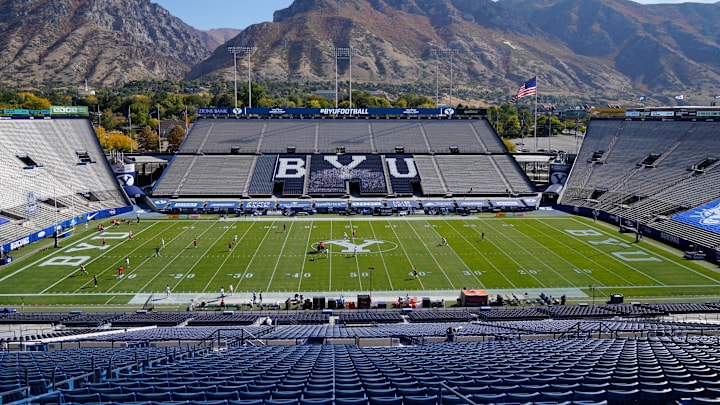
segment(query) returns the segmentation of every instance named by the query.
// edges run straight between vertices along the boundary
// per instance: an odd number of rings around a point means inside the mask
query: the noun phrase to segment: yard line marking
[[[232,252],[229,252],[220,265],[215,271],[206,284],[203,288],[203,292],[207,292],[211,284],[219,272],[224,266],[226,262],[230,259]],[[238,243],[234,244],[234,249],[237,249],[237,246],[244,240],[246,236],[254,226],[254,223],[246,228],[245,232],[238,239]],[[190,271],[194,271],[197,264],[197,263],[191,267],[186,274],[187,275]],[[226,231],[222,233],[224,235],[232,229],[232,227],[227,227]],[[239,290],[239,282],[235,289],[235,290]],[[272,227],[268,228],[272,230]]]
[[[180,255],[177,255],[151,277],[150,280],[141,287],[140,291],[145,291],[145,289],[167,269],[173,263],[181,257]],[[202,255],[200,255],[193,265],[189,269],[184,275],[187,275],[190,271],[192,269],[205,257]],[[201,232],[199,236],[203,235],[215,227],[217,223],[213,223],[208,228]],[[176,286],[179,285],[179,282],[174,285]],[[192,243],[189,243],[188,246],[189,247]]]
[[[284,257],[282,253],[285,249],[287,245],[287,242],[292,231],[293,226],[292,222],[290,228],[286,231],[284,231],[285,237],[281,247],[280,248],[280,252],[276,256],[276,262],[272,272],[268,281],[268,286],[265,291],[271,291],[271,284],[278,267],[281,259]],[[302,280],[302,275],[304,270],[305,264],[305,260],[302,260],[302,265],[300,273],[300,283]],[[312,229],[312,225],[308,231],[308,242],[310,236],[309,234]],[[299,285],[298,288],[299,291]]]
[[[78,270],[75,267],[72,272],[68,273],[66,276],[62,277],[57,281],[53,283],[40,292],[41,294],[46,293],[52,288],[76,274]],[[106,251],[102,251],[100,255],[90,260],[88,264],[92,263],[99,259],[103,257],[108,257],[103,253]],[[111,245],[109,249],[106,249],[108,253],[121,246],[122,246],[122,242],[120,243]],[[139,235],[146,231],[155,225],[157,223],[154,223],[133,235]],[[79,241],[65,248],[61,248],[59,253],[79,243],[88,238],[86,237]],[[101,275],[113,267],[111,267],[99,272],[95,272],[94,274]],[[81,285],[80,289],[84,288],[84,287],[89,285],[91,281],[87,281],[87,282]],[[80,292],[79,289],[75,289],[75,292]],[[94,235],[92,234],[87,237],[90,237]],[[134,251],[140,247],[132,250]]]
[[[144,260],[137,265],[134,265],[127,273],[128,276],[137,272],[143,264],[147,263],[151,258],[153,256],[146,256]],[[169,240],[169,244],[170,243],[179,238],[194,227],[196,225],[193,225],[173,238]],[[171,225],[167,227],[163,230],[154,236],[158,236],[162,235],[169,230],[175,227],[178,224],[171,224]],[[109,292],[115,288],[120,282],[124,277],[119,279],[106,291]],[[152,241],[149,241],[142,244],[132,251],[134,251],[145,247]],[[113,267],[109,267],[106,271],[109,270],[113,270]],[[175,286],[173,284],[173,289]],[[156,224],[159,222],[155,222]],[[194,223],[197,224],[197,222]]]
[[[390,226],[390,230],[391,228],[394,235],[394,236],[398,242],[398,246],[399,245],[403,252],[404,257],[408,262],[409,268],[414,268],[413,264],[410,260],[410,258],[407,251],[404,246],[401,242],[400,237],[398,236],[394,226]],[[424,286],[422,282],[421,278],[417,278],[421,286],[424,290]],[[388,277],[390,277],[389,275],[388,273]]]
[[[459,236],[480,256],[484,258],[482,259],[509,283],[508,284],[513,288],[516,288],[515,284],[502,272],[500,270],[492,261],[488,260],[476,246],[477,245],[471,242],[458,230],[454,227],[448,223],[448,224],[455,232]],[[468,269],[476,280],[482,288],[486,288],[483,283],[477,275],[470,269]],[[475,228],[474,228],[476,235],[482,232]],[[458,254],[455,252],[456,256]]]
[[[507,239],[516,245],[518,249],[523,251],[529,256],[533,258],[544,266],[567,283],[569,286],[578,287],[577,285],[562,274],[556,271],[554,266],[549,265],[546,261],[536,255],[534,255],[526,248],[524,244],[518,243],[516,242],[515,238],[510,238],[506,233],[502,233],[502,237]],[[513,227],[511,231],[518,235],[525,240],[541,246],[537,241],[523,232],[518,230]],[[546,251],[550,249],[545,248]],[[528,222],[522,222],[525,224]]]
[[[390,275],[387,264],[385,260],[385,254],[381,251],[378,253],[383,264],[384,269],[389,282],[390,290],[394,290],[393,284]],[[372,231],[373,239],[377,239],[376,233],[373,224],[375,222],[369,222],[371,231]]]
[[[430,249],[427,244],[423,242],[423,245],[430,255],[430,256],[437,266],[438,268],[445,277],[450,284],[451,288],[456,288],[454,284],[440,264],[437,260],[435,256]],[[419,241],[423,241],[416,229],[410,224],[410,228],[414,232],[418,240]],[[421,282],[421,287],[422,285],[424,289],[424,287]],[[428,224],[427,220],[425,224]]]
[[[359,291],[364,291],[362,283],[362,271],[360,270],[360,266],[357,257],[356,253],[354,256],[356,267],[356,272],[358,276],[359,287]],[[350,229],[352,233],[352,219],[350,222]]]
[[[248,272],[255,260],[255,259],[259,257],[258,252],[264,244],[265,241],[268,237],[274,230],[272,225],[275,221],[274,219],[269,227],[268,225],[265,235],[262,238],[259,244],[259,248],[254,251],[244,270],[240,279],[236,287],[236,291],[240,289],[238,288],[246,278]]]
[[[600,269],[614,276],[628,284],[631,285],[632,283],[612,270],[603,265],[599,263],[591,257],[585,257],[586,261],[587,260]],[[574,264],[562,256],[553,251],[551,251],[553,255],[565,262],[569,264],[574,266]],[[598,284],[604,284],[599,281],[594,275],[590,274],[583,274],[587,277],[591,279]],[[541,229],[528,223],[528,226],[543,234],[543,235],[549,235]],[[565,243],[561,240],[555,238],[555,242],[560,244],[572,250],[572,247]],[[557,230],[557,228],[551,227],[553,229]]]
[[[677,266],[694,273],[711,281],[720,282],[718,279],[715,279],[708,275],[701,273],[696,270],[685,265],[680,262],[670,262]],[[658,254],[646,248],[640,244],[633,245],[638,247],[637,248],[642,250],[649,254],[656,256],[658,256]],[[613,235],[607,232],[602,228],[598,228],[601,233],[611,236]],[[570,218],[577,222],[583,223],[580,221],[575,217]],[[659,256],[666,260],[668,259],[663,256]],[[666,285],[665,283],[661,285]]]
[[[585,246],[589,247],[593,250],[601,253],[606,256],[611,260],[620,264],[637,273],[642,275],[648,279],[655,281],[659,286],[667,286],[667,284],[661,282],[653,277],[650,276],[629,264],[622,261],[617,257],[602,250],[596,246],[589,243],[573,235],[569,234],[568,236],[573,239],[581,243]],[[619,276],[615,272],[609,271],[630,285],[634,285],[623,277]],[[570,220],[580,223],[584,226],[589,226],[588,224],[584,224],[576,219],[571,217]],[[557,231],[562,233],[562,230],[554,226],[549,226]],[[597,230],[605,235],[610,236],[610,234],[600,230],[593,228],[595,230]]]
[[[515,264],[518,268],[523,268],[517,260],[513,257],[505,253],[505,249],[500,249],[496,243],[494,238],[486,238],[484,242],[490,242],[494,246]],[[495,225],[490,223],[493,221],[487,221],[489,228],[496,232],[492,235],[497,235],[509,239],[504,233],[504,231],[499,231]],[[549,288],[533,274],[527,273],[530,277],[536,281],[542,288]]]
[[[32,268],[36,266],[42,262],[49,260],[48,259],[61,254],[67,249],[85,241],[85,240],[90,239],[98,234],[91,232],[85,237],[70,244],[65,247],[55,250],[55,252],[47,256],[37,260],[8,274],[1,278],[0,277],[0,282],[30,268]]]
[[[332,291],[332,276],[333,272],[332,265],[332,255],[328,250],[327,255],[327,257],[329,261],[329,268],[328,273],[329,281],[329,291]],[[330,226],[330,235],[332,235],[332,227],[333,223],[331,221]],[[329,246],[326,246],[326,250],[329,249]],[[313,222],[315,221],[311,222],[311,226],[315,223]]]

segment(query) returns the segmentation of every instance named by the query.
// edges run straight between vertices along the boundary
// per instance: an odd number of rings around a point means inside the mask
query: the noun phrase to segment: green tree
[[[109,107],[102,112],[101,117],[101,125],[105,130],[109,131],[113,131],[117,129],[119,123],[114,112]]]

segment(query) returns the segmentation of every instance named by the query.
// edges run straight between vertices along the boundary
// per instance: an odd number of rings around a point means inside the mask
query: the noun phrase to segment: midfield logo
[[[354,240],[348,239],[340,239],[336,240],[323,241],[327,245],[335,245],[344,248],[338,252],[331,249],[331,252],[340,253],[379,253],[397,249],[397,244],[388,241],[369,239],[363,239],[361,243],[359,239]],[[312,248],[317,248],[317,244],[313,244]]]

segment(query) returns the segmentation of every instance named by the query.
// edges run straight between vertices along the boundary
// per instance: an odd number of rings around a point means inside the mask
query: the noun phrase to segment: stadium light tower
[[[352,56],[356,54],[357,50],[351,47],[331,47],[331,53],[335,58],[335,108],[338,108],[338,59],[349,59],[349,99],[350,107],[352,107]]]
[[[450,89],[449,104],[450,108],[453,108],[452,98],[453,96],[453,56],[459,52],[459,50],[457,49],[448,49],[450,64]]]
[[[439,77],[440,59],[449,59],[450,63],[450,97],[449,106],[452,107],[453,81],[453,55],[457,54],[460,51],[458,49],[446,48],[431,48],[431,55],[436,58],[436,108],[439,107]]]
[[[239,107],[238,106],[237,91],[237,53],[243,53],[247,55],[248,59],[248,107],[252,107],[252,103],[251,74],[251,55],[255,52],[257,48],[253,46],[232,46],[228,48],[228,52],[233,53],[234,65],[234,92],[235,108]]]

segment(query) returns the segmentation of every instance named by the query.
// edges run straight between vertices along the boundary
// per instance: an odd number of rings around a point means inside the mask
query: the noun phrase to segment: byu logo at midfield
[[[336,240],[325,241],[326,246],[330,244],[340,246],[344,249],[339,252],[341,253],[375,253],[388,251],[397,248],[396,243],[381,240],[365,239],[360,243],[356,243],[351,240],[340,239]]]

